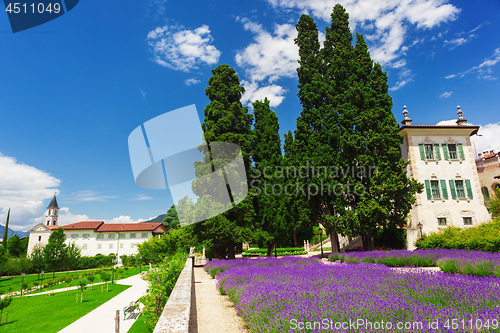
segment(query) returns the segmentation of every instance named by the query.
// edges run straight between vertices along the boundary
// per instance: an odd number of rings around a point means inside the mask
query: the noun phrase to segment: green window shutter
[[[425,160],[425,155],[424,146],[423,144],[419,144],[420,155],[422,160]]]
[[[427,199],[431,199],[432,197],[431,189],[430,185],[430,181],[429,180],[425,180],[425,186],[427,195]]]
[[[442,144],[444,158],[445,160],[449,160],[448,148],[447,144],[443,143],[445,144]]]
[[[462,143],[458,143],[457,145],[458,147],[460,159],[465,160],[465,156],[464,154],[463,147]]]
[[[434,144],[435,152],[437,161],[438,160],[442,159],[441,158],[440,149],[439,144],[435,143],[437,144]]]
[[[472,194],[471,184],[469,179],[465,179],[465,181],[467,193],[468,198],[473,198],[473,192]]]
[[[450,189],[451,195],[453,199],[456,199],[457,195],[456,193],[454,181],[453,180],[449,180]]]
[[[446,185],[446,181],[444,180],[439,181],[441,182],[442,193],[442,197],[445,199],[448,199],[448,194]]]

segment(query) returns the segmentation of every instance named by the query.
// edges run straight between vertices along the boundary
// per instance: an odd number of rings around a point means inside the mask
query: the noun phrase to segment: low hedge
[[[459,249],[474,250],[490,252],[500,252],[500,219],[496,219],[491,222],[482,224],[477,226],[466,229],[455,227],[449,227],[439,232],[425,235],[415,243],[417,249]]]
[[[290,248],[276,248],[276,251],[277,255],[281,256],[292,255],[296,255],[307,254],[307,253],[303,248],[297,247],[292,247]],[[253,249],[245,250],[242,255],[242,256],[246,257],[251,256],[266,256],[267,254],[267,249],[263,248],[259,248],[257,249]],[[276,254],[275,253],[275,250],[273,248],[272,255]]]

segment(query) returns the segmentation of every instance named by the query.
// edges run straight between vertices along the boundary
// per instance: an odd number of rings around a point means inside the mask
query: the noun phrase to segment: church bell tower
[[[46,221],[46,225],[49,226],[56,226],[57,224],[59,207],[58,206],[56,198],[56,195],[54,194],[53,198],[48,207],[47,206]]]

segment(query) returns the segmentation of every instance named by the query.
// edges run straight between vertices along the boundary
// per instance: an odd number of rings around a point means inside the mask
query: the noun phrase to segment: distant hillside
[[[140,222],[142,223],[146,223],[150,222],[148,223],[155,222],[163,222],[163,221],[166,216],[166,214],[161,214],[156,217],[146,221]]]
[[[29,232],[17,231],[13,231],[13,230],[9,228],[8,233],[8,237],[10,237],[16,234],[21,238],[29,235]],[[4,232],[5,228],[5,226],[0,225],[0,238],[3,239]]]

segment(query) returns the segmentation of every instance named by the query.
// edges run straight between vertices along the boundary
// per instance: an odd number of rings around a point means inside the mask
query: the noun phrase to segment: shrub
[[[157,268],[149,271],[146,276],[148,283],[148,294],[140,298],[140,300],[145,306],[143,310],[144,319],[150,330],[152,332],[165,305],[185,265],[188,256],[182,252],[169,257],[165,258],[162,264]]]
[[[496,219],[490,222],[482,224],[468,229],[463,229],[456,227],[449,227],[437,233],[432,233],[425,235],[416,242],[417,249],[462,249],[483,251],[492,252],[500,252],[500,219]]]

